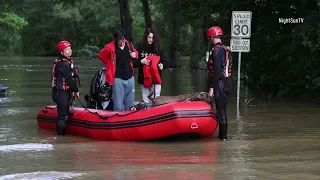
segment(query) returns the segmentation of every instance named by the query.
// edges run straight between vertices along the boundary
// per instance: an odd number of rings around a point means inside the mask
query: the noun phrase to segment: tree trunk
[[[151,28],[152,26],[152,20],[150,12],[149,1],[150,0],[141,0],[141,1],[143,5],[144,10],[145,24],[147,28]]]
[[[132,18],[130,12],[129,4],[129,0],[118,0],[120,9],[120,12],[121,26],[126,32],[126,39],[132,42],[133,41],[132,36]]]
[[[169,47],[168,51],[169,51],[168,55],[169,59],[169,64],[171,68],[178,68],[180,65],[180,61],[179,42],[179,31],[181,27],[182,19],[183,18],[180,11],[177,11],[177,9],[181,9],[181,1],[173,0],[174,1],[165,2],[164,9],[167,9],[167,13],[164,14],[164,18],[167,23],[169,27],[168,29],[169,39],[170,37],[169,43]]]
[[[176,68],[180,66],[180,61],[179,63],[180,57],[180,53],[178,47],[179,40],[179,36],[178,33],[179,33],[177,25],[177,21],[172,18],[171,23],[172,28],[171,29],[170,49],[169,51],[170,65],[172,68]]]
[[[207,88],[205,88],[201,85],[206,83],[203,83],[203,79],[202,77],[203,77],[200,70],[194,69],[192,70],[191,71],[191,80],[192,84],[194,87],[194,92],[198,92],[207,91]]]
[[[170,96],[175,96],[180,95],[184,93],[182,89],[181,88],[182,83],[181,80],[182,79],[181,76],[180,69],[173,69],[172,72],[169,72],[170,76],[170,77],[174,77],[176,78],[169,78],[169,80],[170,86],[169,86],[172,90],[170,94]]]
[[[194,69],[198,69],[199,67],[199,63],[201,59],[201,48],[202,48],[201,44],[203,44],[203,32],[201,28],[198,28],[195,34],[194,43],[194,45],[192,51],[191,59],[190,64],[190,68]]]

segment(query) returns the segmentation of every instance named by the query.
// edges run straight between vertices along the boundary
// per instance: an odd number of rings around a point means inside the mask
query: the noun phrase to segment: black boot
[[[60,135],[64,135],[65,133],[65,129],[66,125],[65,120],[60,120],[60,118],[57,122],[56,129],[57,127],[57,134]]]
[[[57,127],[57,134],[59,135],[63,135],[61,136],[65,135],[66,131],[67,121],[68,119],[66,115],[65,119],[59,119],[57,122],[56,129]]]
[[[222,124],[219,122],[219,133],[218,137],[220,140],[221,136],[222,129],[221,126]]]
[[[220,124],[219,127],[219,139],[225,141],[227,140],[227,126],[229,125],[225,124]]]

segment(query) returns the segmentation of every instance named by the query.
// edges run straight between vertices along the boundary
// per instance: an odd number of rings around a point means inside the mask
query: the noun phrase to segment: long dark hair
[[[160,44],[160,40],[157,32],[155,27],[154,26],[151,28],[147,28],[144,34],[142,41],[142,50],[147,50],[147,49],[152,51],[152,53],[154,53],[158,55],[160,55],[160,51],[161,47]],[[153,33],[153,42],[150,46],[149,43],[148,45],[147,38],[150,33]]]

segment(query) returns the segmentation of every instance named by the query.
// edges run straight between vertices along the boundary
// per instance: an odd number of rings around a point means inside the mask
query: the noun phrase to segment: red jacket
[[[113,41],[108,44],[99,52],[98,57],[105,65],[106,73],[106,82],[110,83],[109,84],[109,85],[113,85],[114,83],[116,68],[116,62],[115,45],[115,41]],[[136,58],[133,59],[138,59],[138,53],[136,49],[134,48],[133,44],[129,42],[126,39],[126,45],[130,48],[128,49],[136,53]],[[130,62],[131,68],[132,68],[132,72],[134,72],[132,62]]]
[[[144,82],[144,86],[147,87],[152,87],[153,84],[162,84],[162,82],[158,67],[159,62],[160,60],[160,56],[147,56],[146,58],[151,61],[151,65],[143,65]]]

